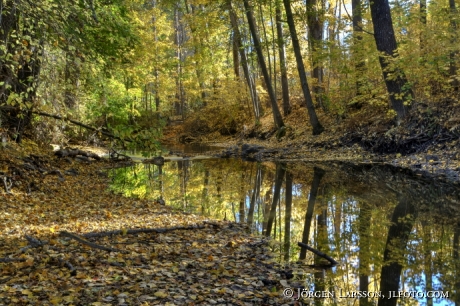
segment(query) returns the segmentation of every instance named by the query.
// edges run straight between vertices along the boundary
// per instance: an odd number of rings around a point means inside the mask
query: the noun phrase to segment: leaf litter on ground
[[[285,300],[281,292],[287,283],[282,277],[284,268],[275,262],[270,254],[269,241],[250,234],[246,225],[223,221],[210,220],[206,217],[175,212],[165,206],[143,199],[126,198],[109,191],[107,187],[108,178],[104,170],[111,166],[108,160],[90,162],[72,158],[59,158],[34,146],[19,148],[12,145],[0,152],[2,174],[13,181],[12,188],[0,192],[2,210],[0,214],[0,303],[7,305],[268,305],[297,304],[292,300]]]

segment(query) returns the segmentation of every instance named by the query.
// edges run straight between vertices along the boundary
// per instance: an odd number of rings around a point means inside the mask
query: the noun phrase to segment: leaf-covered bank
[[[254,304],[258,305],[292,303],[282,297],[283,280],[293,275],[272,262],[267,240],[249,235],[244,225],[223,221],[210,220],[200,216],[177,213],[155,201],[127,198],[110,192],[107,187],[107,168],[115,166],[105,159],[98,161],[91,158],[58,157],[27,141],[22,147],[11,143],[0,150],[0,174],[5,185],[1,187],[0,240],[0,303],[10,305],[202,305],[229,303],[236,305]]]
[[[458,182],[460,170],[460,154],[458,149],[460,140],[460,105],[447,100],[443,102],[434,102],[427,104],[419,104],[412,109],[411,115],[398,126],[391,118],[384,115],[384,109],[376,107],[364,107],[341,117],[332,118],[329,113],[319,112],[319,117],[325,124],[326,128],[322,134],[316,136],[312,135],[311,128],[305,120],[306,109],[297,105],[285,119],[285,128],[281,135],[276,127],[275,129],[269,113],[263,117],[257,125],[240,118],[234,120],[209,114],[203,114],[191,118],[179,125],[171,125],[165,128],[164,144],[196,142],[215,144],[226,147],[221,156],[225,157],[245,155],[256,160],[299,160],[322,161],[346,160],[358,163],[382,163],[410,169],[423,174],[444,177]],[[252,144],[260,147],[249,154],[245,154],[241,144]]]

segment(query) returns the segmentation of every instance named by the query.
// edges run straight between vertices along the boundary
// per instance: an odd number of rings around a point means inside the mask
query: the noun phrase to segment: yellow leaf
[[[56,230],[52,227],[49,228],[49,229],[51,233],[54,233],[55,231]]]
[[[160,298],[164,298],[168,297],[168,294],[166,292],[162,291],[158,291],[154,293],[155,296]]]
[[[25,289],[21,291],[21,294],[26,295],[29,297],[32,297],[33,295],[33,294],[30,290],[26,289]]]
[[[121,230],[123,236],[126,236],[128,231],[128,229],[124,228]]]
[[[51,304],[56,305],[60,303],[62,299],[61,297],[54,297],[49,300]]]
[[[79,272],[77,272],[76,278],[79,279],[85,279],[86,277],[87,276],[83,273]]]

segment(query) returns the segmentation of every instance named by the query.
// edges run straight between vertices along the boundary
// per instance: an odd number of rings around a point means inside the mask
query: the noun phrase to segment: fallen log
[[[306,249],[323,258],[327,260],[332,264],[330,265],[336,265],[339,263],[336,261],[331,257],[324,253],[309,246],[308,245],[301,242],[298,242],[298,246],[299,246]]]

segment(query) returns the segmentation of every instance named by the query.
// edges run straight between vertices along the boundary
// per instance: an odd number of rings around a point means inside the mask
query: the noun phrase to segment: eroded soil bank
[[[367,107],[342,116],[334,117],[319,111],[319,117],[326,130],[321,135],[313,136],[309,125],[305,108],[295,107],[290,115],[285,118],[286,129],[281,133],[274,128],[273,120],[270,114],[265,115],[258,124],[242,119],[237,119],[213,121],[213,114],[203,114],[166,127],[163,140],[166,145],[178,143],[204,143],[224,147],[221,157],[239,156],[255,160],[271,160],[348,161],[358,163],[370,163],[387,164],[412,170],[423,175],[445,178],[452,181],[458,181],[460,170],[460,105],[447,100],[429,105],[419,103],[414,108],[411,115],[397,127],[392,119],[384,115],[384,109],[376,107]]]

